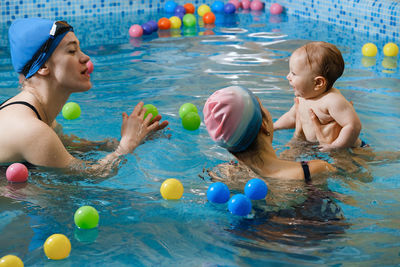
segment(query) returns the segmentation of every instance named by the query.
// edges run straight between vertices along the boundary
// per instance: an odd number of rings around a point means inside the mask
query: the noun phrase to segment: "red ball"
[[[215,15],[213,14],[215,13],[209,12],[208,12],[204,14],[203,19],[204,23],[207,24],[214,24],[214,23],[216,19]]]
[[[24,164],[18,163],[13,163],[7,168],[6,173],[6,177],[8,181],[13,182],[26,182],[29,174],[28,175],[28,170],[26,166]]]
[[[281,5],[277,3],[273,3],[270,7],[270,13],[274,15],[277,15],[282,13],[283,11],[283,7]]]
[[[191,13],[189,14],[194,14],[195,10],[195,6],[194,5],[190,3],[185,3],[183,7],[185,8],[186,14]]]
[[[89,60],[86,64],[88,69],[87,72],[89,74],[91,74],[93,72],[94,68],[94,66],[91,60]]]
[[[158,22],[158,28],[161,30],[165,30],[170,29],[171,25],[171,23],[169,19],[164,17],[162,18],[160,18]]]

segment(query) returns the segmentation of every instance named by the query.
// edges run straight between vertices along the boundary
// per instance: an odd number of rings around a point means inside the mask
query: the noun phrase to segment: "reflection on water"
[[[8,184],[4,176],[5,170],[0,171],[0,251],[4,254],[12,253],[22,257],[26,265],[52,265],[43,255],[42,245],[48,236],[56,232],[63,233],[71,239],[72,254],[63,264],[70,266],[129,264],[137,265],[188,266],[255,266],[272,264],[289,265],[350,265],[371,264],[394,265],[398,257],[400,195],[396,193],[399,188],[399,159],[400,91],[398,59],[378,56],[373,58],[362,57],[360,46],[368,41],[368,37],[345,31],[337,26],[291,17],[249,12],[228,16],[218,16],[215,25],[178,30],[161,31],[150,36],[129,39],[125,28],[137,22],[137,16],[96,18],[96,20],[77,19],[75,31],[84,49],[95,63],[95,71],[92,75],[93,89],[86,93],[70,96],[83,107],[80,120],[67,121],[59,117],[65,131],[92,140],[101,140],[107,137],[120,137],[121,112],[129,112],[139,100],[154,104],[169,123],[171,137],[148,140],[128,157],[116,176],[106,180],[98,180],[62,174],[52,170],[33,168],[27,184]],[[216,90],[229,85],[242,85],[256,93],[275,120],[293,105],[293,92],[286,81],[290,53],[310,40],[322,40],[334,43],[342,50],[347,69],[336,85],[353,104],[363,124],[361,138],[371,145],[371,150],[328,154],[319,152],[315,144],[290,143],[293,131],[279,131],[274,134],[274,146],[282,157],[295,160],[323,159],[331,162],[340,170],[337,174],[322,178],[309,187],[299,184],[276,181],[265,202],[254,202],[251,216],[243,218],[229,214],[226,205],[217,205],[207,202],[205,193],[211,181],[204,171],[231,160],[232,156],[212,142],[202,124],[198,131],[188,132],[182,128],[178,112],[181,103],[192,102],[201,111],[207,97]],[[100,226],[87,232],[77,228],[73,221],[73,213],[82,205],[93,205],[100,213]],[[17,78],[11,68],[8,53],[2,52],[0,68],[2,101],[17,92]],[[159,186],[166,178],[176,178],[182,181],[185,191],[180,201],[164,201],[159,194]],[[250,174],[238,176],[237,183],[229,185],[232,193],[241,191]],[[104,157],[103,152],[76,152],[83,160]],[[383,47],[383,41],[378,40],[377,47]],[[8,51],[8,47],[0,47],[0,51]]]

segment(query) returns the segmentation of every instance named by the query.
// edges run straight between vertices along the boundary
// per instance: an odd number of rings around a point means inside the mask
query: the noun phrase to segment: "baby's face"
[[[287,76],[288,82],[289,80],[290,85],[293,89],[296,97],[311,98],[315,97],[318,93],[314,90],[316,84],[314,79],[316,76],[312,71],[307,61],[307,56],[304,50],[300,49],[294,52],[290,58],[289,63],[289,72]]]

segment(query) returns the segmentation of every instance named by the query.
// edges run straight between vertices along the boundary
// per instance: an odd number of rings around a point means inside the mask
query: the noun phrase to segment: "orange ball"
[[[214,24],[214,23],[216,19],[215,15],[213,14],[215,13],[209,12],[208,12],[204,14],[203,19],[204,23],[207,24]]]
[[[195,10],[195,6],[194,5],[190,3],[186,3],[185,5],[184,3],[184,7],[187,15],[189,13],[194,14]]]
[[[170,29],[171,25],[171,23],[169,19],[164,17],[162,18],[160,18],[158,22],[158,28],[161,30],[165,30]]]

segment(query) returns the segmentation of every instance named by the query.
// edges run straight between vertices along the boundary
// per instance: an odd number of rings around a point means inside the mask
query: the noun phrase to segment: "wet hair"
[[[313,72],[317,75],[323,76],[327,81],[327,86],[326,90],[330,89],[338,78],[343,74],[344,68],[344,61],[341,53],[339,49],[333,44],[321,41],[316,42],[310,42],[296,50],[297,51],[304,50],[306,54],[307,58],[307,62]]]

